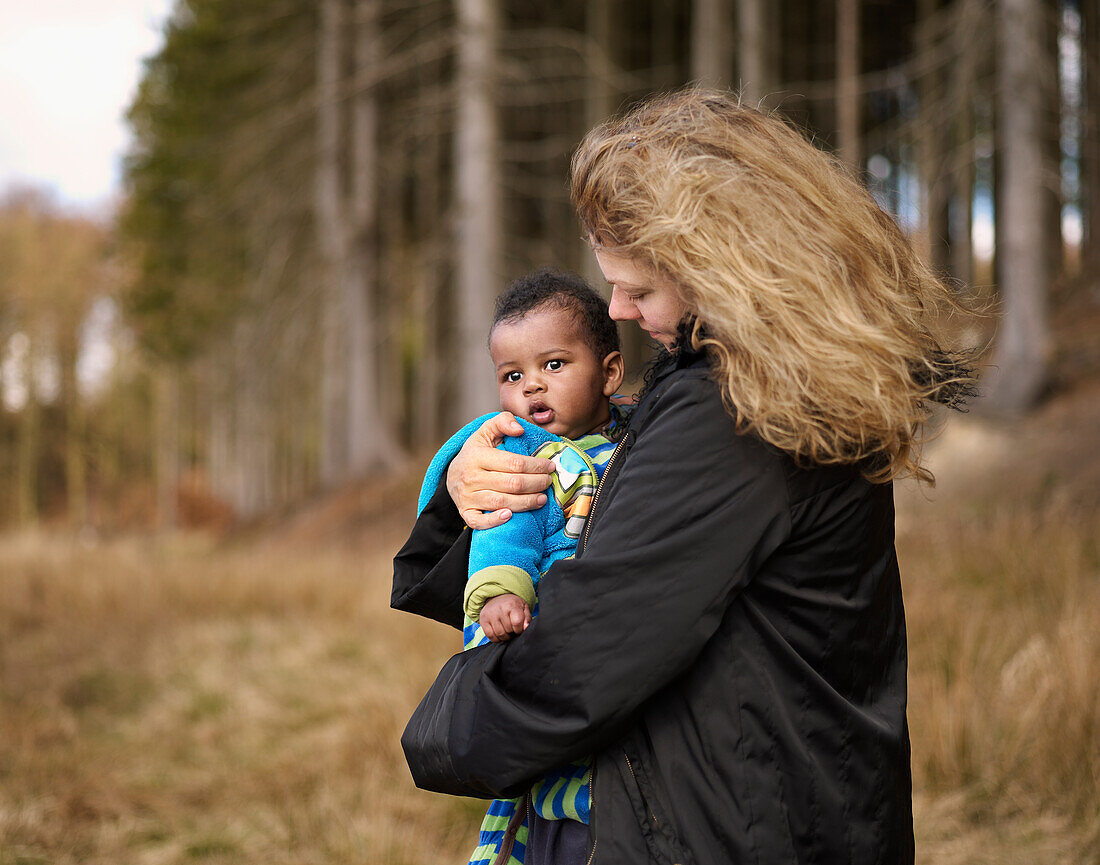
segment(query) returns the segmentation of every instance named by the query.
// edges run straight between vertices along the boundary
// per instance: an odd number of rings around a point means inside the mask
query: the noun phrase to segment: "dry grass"
[[[956,420],[929,453],[941,482],[938,490],[921,495],[912,487],[899,490],[899,552],[905,584],[910,646],[910,718],[918,812],[918,849],[927,861],[950,863],[1100,863],[1100,581],[1100,386],[1090,385],[1053,401],[1034,417],[1012,425],[971,418]]]
[[[368,863],[378,865],[465,862],[480,813],[480,804],[423,793],[412,788],[397,740],[412,707],[458,640],[448,629],[388,610],[389,558],[402,535],[407,514],[366,529],[356,505],[350,518],[330,501],[280,528],[227,548],[195,538],[124,540],[88,547],[53,535],[0,537],[0,863]],[[1007,427],[971,422],[955,425],[932,452],[942,482],[932,503],[909,488],[899,490],[899,538],[910,622],[911,706],[919,862],[941,865],[1097,863],[1100,844],[1100,524],[1095,456],[1100,428],[1093,392],[1076,407],[1057,402],[1028,424]],[[1076,459],[1067,459],[1061,440],[1082,443]]]
[[[88,550],[47,536],[19,536],[0,542],[0,685],[0,863],[403,863],[459,861],[470,845],[478,805],[414,791],[397,743],[403,723],[456,638],[445,629],[388,611],[386,581],[389,548],[367,556],[347,552],[274,554],[262,548],[217,553],[196,542],[125,542]]]
[[[1100,556],[1098,515],[1007,507],[988,513],[959,514],[957,520],[926,523],[901,539],[910,629],[910,713],[916,782],[925,795],[945,797],[954,804],[947,812],[953,825],[1014,827],[1052,850],[1048,857],[1035,850],[1007,861],[1084,862],[1100,840]],[[1006,861],[973,857],[967,861]]]

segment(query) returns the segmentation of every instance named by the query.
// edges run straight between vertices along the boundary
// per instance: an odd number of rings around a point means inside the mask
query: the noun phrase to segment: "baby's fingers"
[[[516,607],[510,610],[508,617],[509,631],[514,634],[519,634],[523,632],[529,622],[529,611],[527,605],[523,603],[522,607]]]
[[[491,642],[503,642],[511,639],[510,624],[507,617],[490,616],[488,617],[483,617],[481,623],[483,631]]]

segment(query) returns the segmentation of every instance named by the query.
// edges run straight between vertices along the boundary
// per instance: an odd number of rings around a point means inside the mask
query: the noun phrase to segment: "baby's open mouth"
[[[538,425],[545,425],[552,421],[554,416],[554,411],[542,401],[535,401],[530,403],[528,409],[531,420]]]

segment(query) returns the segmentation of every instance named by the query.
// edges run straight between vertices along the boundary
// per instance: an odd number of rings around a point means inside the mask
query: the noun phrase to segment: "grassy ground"
[[[453,641],[446,630],[387,611],[386,554],[294,553],[261,547],[218,553],[196,544],[124,542],[86,550],[48,537],[7,538],[0,549],[2,664],[0,724],[0,864],[19,863],[416,863],[458,861],[469,842],[476,809],[413,790],[397,743],[403,723]]]
[[[0,863],[357,863],[407,865],[466,861],[481,806],[412,789],[397,743],[401,727],[439,665],[455,648],[456,634],[388,609],[389,558],[401,539],[409,513],[386,519],[356,506],[355,498],[323,505],[256,537],[215,545],[200,538],[132,539],[86,544],[44,534],[0,537]],[[929,493],[899,487],[899,538],[910,622],[911,706],[919,861],[926,863],[1096,863],[1100,837],[1100,462],[1095,455],[1100,419],[1100,393],[1094,388],[1067,394],[1024,423],[1007,426],[972,420],[953,424],[930,452],[941,486]],[[412,499],[407,485],[398,485],[379,499]]]

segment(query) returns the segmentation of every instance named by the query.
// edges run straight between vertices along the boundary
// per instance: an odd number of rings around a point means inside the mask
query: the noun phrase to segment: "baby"
[[[558,465],[553,496],[568,515],[564,532],[572,553],[586,517],[588,502],[613,446],[608,435],[613,422],[610,398],[623,381],[623,362],[615,323],[608,317],[604,300],[576,275],[543,270],[517,280],[498,298],[489,338],[489,349],[496,371],[501,409],[575,444],[583,456],[548,443],[531,454],[552,457]],[[517,589],[498,568],[488,574],[472,571],[466,594],[466,613],[491,641],[504,641],[521,632],[531,621],[532,596],[522,577]],[[572,479],[573,474],[588,478],[590,489]]]
[[[541,577],[554,561],[572,556],[584,526],[594,492],[624,424],[620,408],[611,399],[623,381],[624,368],[616,325],[608,316],[606,302],[577,275],[547,269],[516,279],[497,300],[489,336],[489,351],[496,371],[501,409],[513,413],[524,428],[524,435],[506,438],[501,448],[553,460],[555,467],[545,505],[537,511],[516,513],[504,524],[472,533],[468,578],[464,599],[464,648],[509,640],[524,631],[537,611],[537,591]],[[547,819],[571,819],[588,823],[590,796],[590,764],[583,760],[542,778],[522,800],[494,800],[485,819],[470,865],[494,862],[521,863],[526,842],[528,807]],[[436,488],[451,459],[486,418],[479,418],[463,428],[444,445],[429,467],[421,493],[421,509]]]

